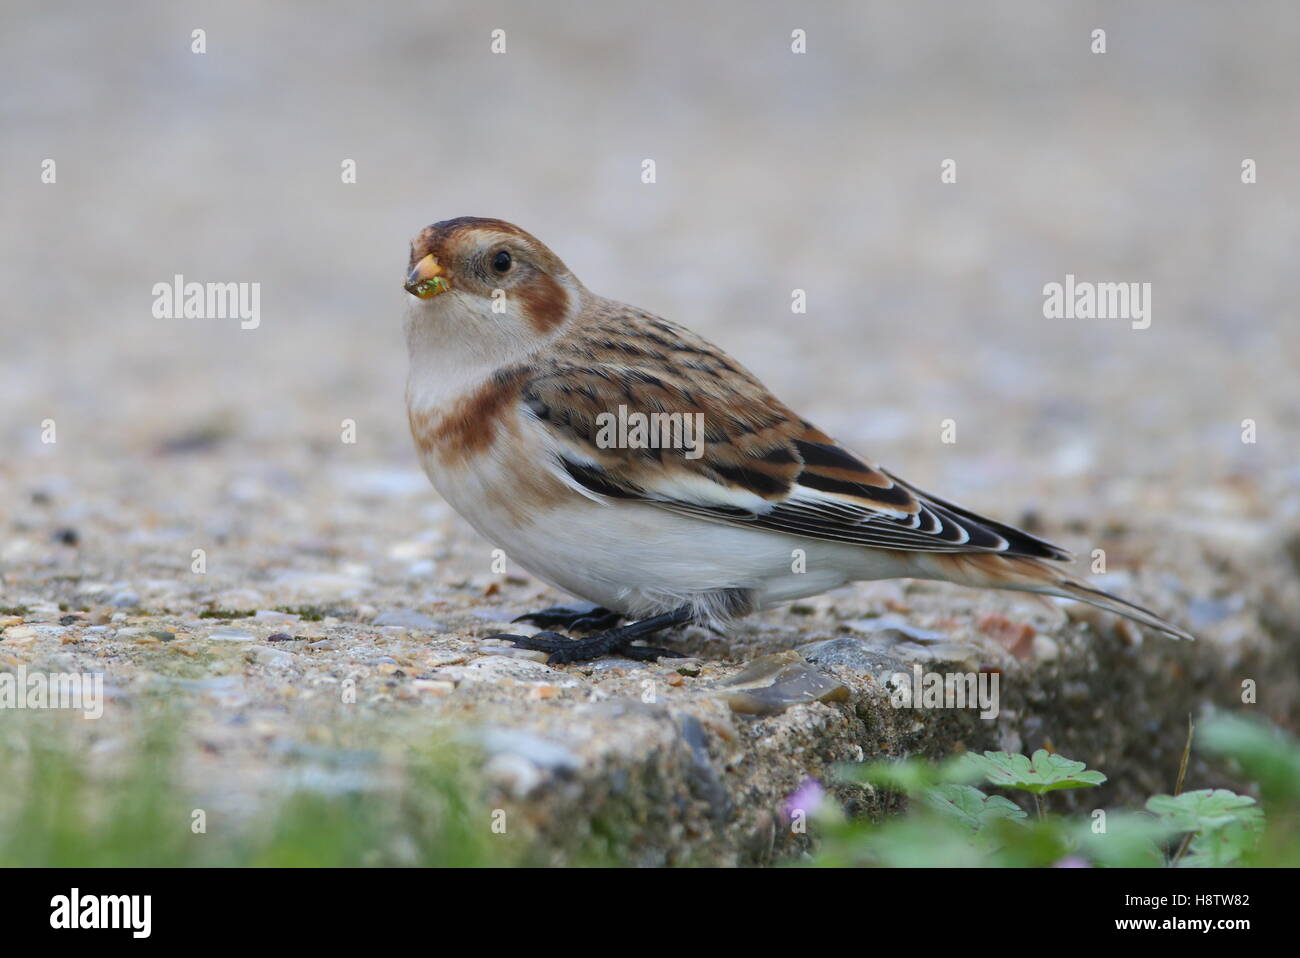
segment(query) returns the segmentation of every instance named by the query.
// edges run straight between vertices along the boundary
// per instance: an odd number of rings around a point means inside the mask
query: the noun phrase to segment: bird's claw
[[[671,650],[631,644],[633,639],[609,631],[584,639],[574,639],[557,632],[543,631],[530,636],[514,634],[495,634],[486,638],[509,641],[519,648],[548,653],[547,665],[553,665],[592,660],[611,653],[617,653],[625,657],[640,661],[653,661],[659,658],[684,658],[682,653]]]
[[[570,630],[587,631],[595,631],[613,628],[623,619],[623,615],[602,607],[577,608],[566,606],[556,606],[517,616],[512,622],[528,622],[543,629],[562,627]]]

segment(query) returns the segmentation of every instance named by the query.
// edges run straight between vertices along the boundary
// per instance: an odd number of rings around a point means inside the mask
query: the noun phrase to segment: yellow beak
[[[421,299],[428,299],[450,288],[450,281],[443,275],[443,270],[431,253],[419,261],[409,274],[404,287],[407,291]]]

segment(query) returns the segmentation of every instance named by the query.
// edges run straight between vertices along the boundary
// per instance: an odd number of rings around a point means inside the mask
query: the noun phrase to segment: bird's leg
[[[500,634],[488,637],[508,640],[517,647],[549,653],[548,665],[589,660],[614,652],[639,660],[651,660],[661,657],[683,657],[681,653],[669,650],[631,645],[633,641],[662,630],[689,622],[693,618],[692,608],[686,606],[675,610],[605,631],[585,639],[573,639],[555,632],[541,632],[531,636]]]
[[[560,605],[521,615],[511,621],[516,622],[527,621],[543,629],[561,627],[569,630],[592,631],[613,628],[625,617],[621,614],[599,606],[589,604],[573,606]]]

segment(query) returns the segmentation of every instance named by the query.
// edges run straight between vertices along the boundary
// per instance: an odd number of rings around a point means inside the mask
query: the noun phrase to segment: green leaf
[[[1162,847],[1175,832],[1165,821],[1143,812],[1129,812],[1120,810],[1108,812],[1102,820],[1097,812],[1085,820],[1078,820],[1072,823],[1073,834],[1078,843],[1079,851],[1096,864],[1108,867],[1162,867],[1167,861]]]
[[[981,755],[970,754],[966,758],[967,764],[982,773],[989,783],[997,786],[1022,789],[1037,795],[1059,789],[1095,786],[1106,782],[1106,776],[1098,771],[1086,770],[1085,763],[1073,761],[1039,748],[1030,759],[1023,755],[989,751]]]
[[[887,867],[917,868],[950,867],[977,867],[991,864],[987,851],[977,846],[969,831],[954,822],[942,818],[906,816],[894,819],[872,831],[862,850],[865,863]]]
[[[918,760],[902,760],[898,761],[880,761],[862,764],[844,765],[836,767],[836,776],[838,780],[881,787],[908,795],[919,794],[938,781],[934,767],[929,763]]]
[[[1300,798],[1300,743],[1277,728],[1255,719],[1244,718],[1238,715],[1223,714],[1209,718],[1198,732],[1199,744],[1212,753],[1231,758],[1245,770],[1252,780],[1259,782],[1265,801],[1275,798],[1295,804]]]
[[[978,832],[989,823],[999,819],[1020,820],[1027,817],[1025,812],[1009,800],[1001,796],[989,796],[969,785],[947,784],[928,789],[924,792],[924,799],[929,806],[943,815],[961,823],[973,832]]]
[[[1223,789],[1202,789],[1177,795],[1156,795],[1147,800],[1146,806],[1148,810],[1158,815],[1172,828],[1178,831],[1202,832],[1218,829],[1237,822],[1261,824],[1263,817],[1253,798]]]
[[[1236,820],[1222,827],[1198,833],[1189,845],[1188,850],[1179,863],[1180,867],[1220,867],[1236,864],[1257,846],[1262,832],[1262,820]]]
[[[881,787],[913,797],[924,795],[927,789],[942,784],[974,781],[979,779],[961,760],[951,760],[936,764],[920,759],[913,758],[893,761],[880,761],[862,764],[847,764],[836,766],[835,773],[837,780]]]

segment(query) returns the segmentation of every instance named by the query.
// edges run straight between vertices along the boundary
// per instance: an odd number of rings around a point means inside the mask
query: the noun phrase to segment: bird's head
[[[529,233],[503,220],[462,216],[425,227],[412,241],[405,288],[412,298],[413,315],[446,322],[444,334],[477,337],[511,337],[522,341],[547,339],[580,311],[585,289],[555,254]]]

